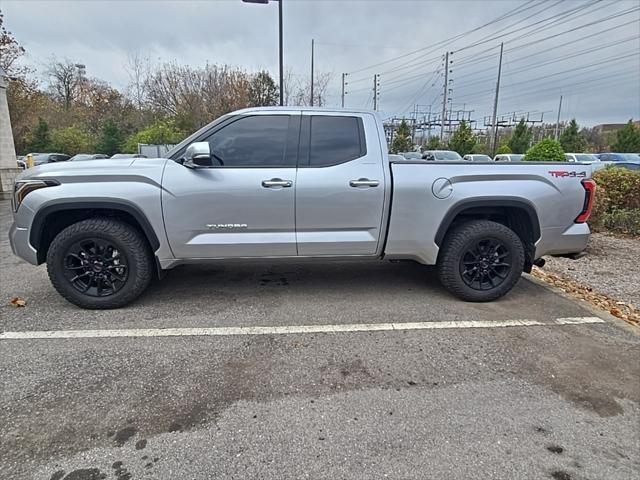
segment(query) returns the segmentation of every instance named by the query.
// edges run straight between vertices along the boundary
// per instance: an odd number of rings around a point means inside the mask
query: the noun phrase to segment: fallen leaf
[[[23,299],[18,297],[14,297],[10,302],[11,305],[17,308],[26,306],[26,301]]]

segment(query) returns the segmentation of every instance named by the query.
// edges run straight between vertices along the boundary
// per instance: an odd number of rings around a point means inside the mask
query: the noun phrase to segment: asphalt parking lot
[[[640,335],[609,317],[595,318],[593,311],[524,277],[505,299],[488,304],[463,303],[451,297],[438,284],[434,270],[410,263],[335,264],[331,263],[244,264],[180,267],[156,284],[134,305],[117,311],[85,312],[65,302],[50,286],[44,267],[35,268],[12,256],[6,235],[11,217],[7,201],[0,203],[0,426],[0,478],[57,480],[130,479],[369,479],[483,478],[508,479],[628,479],[640,476]],[[66,338],[31,338],[43,331],[65,332]],[[26,299],[27,307],[17,309],[7,304],[14,295]],[[112,331],[106,338],[83,332]]]

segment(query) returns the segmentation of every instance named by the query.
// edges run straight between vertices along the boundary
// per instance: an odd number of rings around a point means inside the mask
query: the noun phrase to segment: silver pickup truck
[[[14,253],[35,266],[46,262],[52,284],[65,299],[83,308],[118,308],[138,298],[154,276],[179,264],[245,258],[289,259],[293,258],[410,260],[436,266],[443,285],[453,294],[466,301],[490,301],[509,292],[524,271],[528,272],[545,254],[577,254],[585,249],[590,232],[586,222],[590,212],[595,188],[590,165],[577,163],[483,163],[395,160],[389,158],[383,125],[377,114],[368,111],[291,108],[250,108],[225,115],[190,136],[161,159],[124,159],[50,164],[26,170],[16,181],[13,201],[14,219],[9,236]]]

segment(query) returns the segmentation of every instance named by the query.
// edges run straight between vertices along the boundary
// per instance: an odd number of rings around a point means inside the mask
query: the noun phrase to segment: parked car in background
[[[422,153],[422,159],[433,161],[463,161],[462,157],[455,151],[443,150],[429,150]]]
[[[596,155],[601,161],[606,162],[636,162],[640,161],[640,154],[634,153],[600,153]]]
[[[26,165],[25,158],[24,156],[18,156],[16,162],[17,160],[17,167],[23,169],[23,170],[26,169]]]
[[[32,153],[28,154],[33,156],[34,166],[50,163],[66,161],[70,160],[70,156],[65,154],[59,153]],[[24,160],[26,164],[26,156]]]
[[[464,156],[463,155],[463,160],[475,162],[491,162],[492,160],[490,156],[482,154],[468,154]]]
[[[499,154],[494,157],[494,161],[499,162],[519,162],[523,160],[524,156],[523,154]]]
[[[410,160],[421,160],[423,157],[421,153],[419,152],[401,152],[399,155],[403,156],[405,159]]]
[[[139,154],[118,153],[113,155],[109,158],[115,159],[132,158],[149,158],[145,155]]]
[[[103,154],[77,154],[75,155],[68,160],[71,161],[84,161],[88,160],[105,159],[109,158],[107,155]]]
[[[626,162],[618,161],[601,161],[592,163],[593,171],[600,170],[606,168],[624,168],[636,171],[640,170],[640,161],[630,161]]]
[[[571,162],[578,162],[587,163],[600,162],[600,160],[595,154],[579,153],[565,153],[565,160]]]

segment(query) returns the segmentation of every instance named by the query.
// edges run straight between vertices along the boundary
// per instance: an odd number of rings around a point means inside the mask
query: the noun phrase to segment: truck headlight
[[[52,180],[21,180],[15,182],[12,200],[13,206],[13,210],[16,211],[26,196],[30,193],[38,189],[59,185],[58,183]]]

